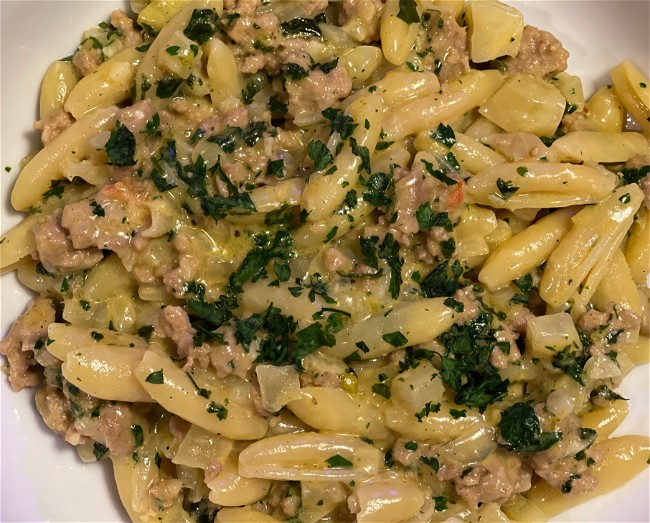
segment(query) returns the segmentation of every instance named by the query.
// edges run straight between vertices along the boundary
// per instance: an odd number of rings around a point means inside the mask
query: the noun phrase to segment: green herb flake
[[[185,36],[201,45],[205,44],[209,40],[215,35],[218,29],[218,14],[212,9],[194,9],[189,22],[183,33]]]
[[[215,414],[220,421],[226,420],[228,416],[228,409],[224,406],[211,400],[206,409],[208,413]]]
[[[336,454],[325,460],[331,468],[351,468],[354,464],[339,454]]]
[[[454,146],[456,142],[456,139],[454,131],[452,127],[444,124],[440,123],[435,131],[430,132],[429,136],[443,145],[448,148],[450,148]]]
[[[107,453],[109,449],[104,445],[100,443],[95,441],[93,444],[93,454],[95,457],[97,461],[101,460]]]
[[[386,342],[395,347],[400,347],[404,346],[408,343],[408,339],[399,331],[392,332],[382,335],[382,339]]]
[[[425,166],[426,171],[432,176],[446,185],[450,186],[452,185],[456,185],[458,182],[452,178],[449,177],[443,170],[439,170],[435,169],[432,163],[426,160],[422,159],[422,162]]]
[[[373,393],[377,394],[387,399],[391,399],[391,393],[390,388],[387,384],[383,383],[374,383],[371,388]]]
[[[155,371],[149,374],[145,379],[146,383],[157,384],[164,384],[164,378],[163,371],[161,368],[159,371]]]
[[[134,447],[141,447],[144,442],[144,435],[143,430],[141,425],[137,424],[133,424],[131,427],[131,432],[133,437],[134,443]]]
[[[420,17],[417,10],[417,5],[415,0],[399,0],[399,11],[397,17],[403,21],[408,24],[416,24],[420,23]]]
[[[510,181],[503,180],[502,178],[498,178],[496,184],[499,191],[504,199],[507,199],[517,192],[520,188],[516,186]]]
[[[333,163],[334,159],[331,153],[325,144],[319,140],[313,140],[308,145],[308,155],[314,162],[314,171],[318,172],[323,170]]]
[[[542,432],[540,422],[532,406],[527,403],[519,402],[504,410],[500,421],[498,427],[505,442],[508,450],[524,453],[529,453],[540,452],[546,450],[562,439],[562,432]]]
[[[118,121],[115,129],[110,134],[108,141],[106,142],[105,149],[109,159],[109,165],[121,167],[132,166],[136,164],[135,158],[136,144],[135,136],[128,128]]]

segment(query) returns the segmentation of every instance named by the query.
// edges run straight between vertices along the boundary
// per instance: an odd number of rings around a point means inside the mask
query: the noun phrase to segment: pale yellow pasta
[[[627,356],[633,364],[640,365],[648,363],[650,359],[650,340],[647,335],[639,334],[637,341],[626,344],[621,348],[621,352]]]
[[[138,23],[144,27],[151,27],[154,31],[159,32],[182,8],[188,4],[188,0],[152,0],[138,13]],[[192,6],[196,9],[203,7],[207,7],[215,9],[217,14],[221,15],[223,8],[223,0],[203,0],[201,1],[191,1]]]
[[[343,104],[350,105],[360,98],[370,93],[375,93],[381,96],[384,103],[383,107],[385,111],[404,105],[412,101],[423,98],[438,92],[440,88],[440,84],[437,75],[427,71],[417,72],[394,70],[388,72],[380,79],[367,88],[358,91],[345,100]]]
[[[263,512],[247,507],[225,507],[218,512],[216,521],[219,523],[276,523],[281,521]]]
[[[543,511],[524,496],[520,494],[516,494],[501,507],[502,511],[510,518],[513,520],[524,523],[544,523],[548,520],[548,516]]]
[[[387,427],[407,438],[435,443],[445,443],[458,437],[479,421],[484,419],[482,414],[479,414],[477,410],[467,410],[465,417],[453,418],[449,412],[449,408],[456,408],[454,404],[443,398],[440,411],[427,414],[425,410],[413,412],[407,410],[401,405],[397,405],[393,402],[389,402],[384,411],[384,417]]]
[[[582,165],[550,162],[517,162],[495,166],[479,173],[467,181],[467,191],[474,202],[496,208],[501,208],[510,210],[564,207],[597,203],[607,197],[616,186],[617,177],[608,171]]]
[[[521,39],[524,27],[523,15],[518,9],[495,0],[475,0],[468,3],[464,11],[468,25],[469,31],[470,57],[473,62],[478,63],[487,62],[505,56],[516,56],[519,51]]]
[[[405,474],[386,474],[355,486],[352,495],[359,505],[360,509],[355,519],[359,523],[381,522],[386,523],[399,522],[416,515],[424,503],[426,497],[414,480]]]
[[[516,73],[510,78],[484,103],[480,103],[479,112],[494,123],[509,132],[529,132],[541,136],[553,135],[558,127],[564,114],[566,103],[565,99],[557,88],[541,79],[521,73]]]
[[[465,131],[465,135],[478,141],[484,142],[489,136],[496,134],[502,134],[506,131],[482,115],[478,114],[476,117]]]
[[[111,456],[114,477],[121,501],[132,521],[136,523],[149,523],[154,520],[163,523],[191,523],[193,520],[189,513],[183,509],[181,503],[177,500],[168,507],[160,510],[155,506],[156,499],[150,494],[150,489],[160,478],[160,472],[153,459],[143,459],[136,461],[130,456],[119,457]]]
[[[625,109],[612,86],[603,86],[593,95],[585,105],[585,119],[589,129],[596,131],[607,132],[621,132],[625,119]]]
[[[91,329],[63,323],[53,323],[48,326],[48,337],[51,342],[47,344],[46,349],[57,358],[64,361],[69,353],[80,347],[86,347],[98,344],[111,347],[118,347],[126,351],[130,349],[136,349],[137,353],[148,348],[148,344],[143,338],[119,332],[112,331],[108,329]]]
[[[575,497],[562,495],[560,491],[543,482],[536,482],[526,496],[531,501],[550,517],[554,516],[580,503],[616,489],[645,469],[650,451],[650,443],[647,436],[621,436],[597,443],[594,448],[603,453],[603,459],[595,464],[593,469],[595,476],[599,479],[598,484],[594,490]]]
[[[267,479],[242,477],[238,472],[238,453],[234,452],[223,463],[220,473],[213,479],[207,482],[207,485],[210,490],[209,498],[212,502],[222,506],[233,507],[252,504],[264,498],[268,493],[271,487],[271,481]]]
[[[348,233],[351,229],[362,225],[373,211],[374,207],[361,199],[355,208],[346,213],[335,213],[323,220],[318,222],[308,222],[294,231],[293,235],[295,244],[298,248],[303,249],[308,252],[319,249],[327,240],[334,240]]]
[[[158,58],[159,54],[164,52],[171,37],[179,30],[183,30],[187,25],[191,17],[194,8],[201,7],[197,4],[204,2],[193,2],[188,3],[175,1],[173,8],[168,10],[170,17],[159,32],[139,64],[136,74],[135,91],[135,99],[140,100],[146,97],[152,97],[156,90],[157,83],[163,76],[163,72],[158,64]],[[165,2],[157,2],[162,5]]]
[[[256,441],[243,450],[239,456],[239,474],[245,477],[288,480],[357,481],[377,475],[384,457],[380,450],[356,437],[341,435],[326,435],[313,432],[298,433],[274,436]],[[330,464],[327,460],[337,455],[347,461],[345,466],[338,465],[336,461]]]
[[[610,302],[618,303],[622,306],[630,310],[640,317],[642,314],[642,309],[638,291],[635,283],[632,277],[624,255],[620,249],[616,249],[612,255],[611,260],[605,274],[596,288],[591,299],[593,303],[597,308],[602,309]]]
[[[39,202],[42,196],[50,187],[51,182],[61,178],[60,163],[65,160],[77,157],[83,152],[89,140],[101,132],[112,128],[115,124],[115,119],[118,109],[114,107],[96,109],[89,113],[65,130],[44,148],[38,152],[21,171],[16,181],[11,194],[11,204],[17,210],[25,210]]]
[[[497,165],[507,162],[503,157],[492,149],[472,138],[459,132],[455,132],[455,144],[448,150],[453,153],[458,161],[461,168],[473,174],[477,173],[495,165]],[[426,151],[443,156],[447,153],[447,149],[439,142],[432,138],[431,133],[427,131],[423,131],[418,134],[413,143],[418,151]]]
[[[585,102],[582,84],[580,77],[563,72],[553,75],[550,82],[559,90],[566,101],[568,108],[571,112],[580,111],[584,108]]]
[[[648,78],[643,75],[629,60],[625,60],[611,70],[611,75],[615,92],[622,103],[643,130],[647,137],[650,132],[650,91]]]
[[[214,38],[206,44],[205,50],[207,58],[207,71],[212,102],[217,107],[223,107],[232,98],[236,98],[240,97],[244,84],[239,68],[232,50],[222,41],[217,38]]]
[[[353,87],[360,87],[372,76],[382,63],[382,50],[374,46],[360,46],[352,49],[341,56],[341,58],[352,80]]]
[[[629,409],[627,400],[621,399],[616,399],[606,406],[602,407],[596,407],[581,416],[581,420],[584,427],[596,430],[598,434],[599,441],[605,441],[620,425],[628,415]]]
[[[440,450],[440,456],[444,459],[457,463],[466,464],[482,462],[486,459],[488,463],[497,447],[496,441],[496,431],[494,427],[486,422],[478,422],[468,428],[453,440],[444,444]]]
[[[31,215],[17,224],[4,234],[0,242],[0,270],[4,271],[14,264],[18,262],[31,254],[36,252],[36,245],[34,236],[32,230],[36,224],[42,220],[42,216],[38,215]]]
[[[387,0],[383,10],[383,15],[381,21],[380,30],[381,46],[385,59],[392,64],[397,65],[401,65],[405,63],[415,42],[418,31],[418,25],[414,23],[409,24],[397,16],[401,9],[400,4],[397,0]]]
[[[65,102],[64,108],[77,120],[97,108],[116,106],[130,98],[131,92],[135,82],[137,68],[143,54],[134,47],[123,50],[109,59],[79,81],[71,90]]]
[[[309,387],[301,389],[302,397],[288,403],[286,407],[302,421],[318,430],[344,434],[367,435],[379,432],[386,438],[386,433],[381,416],[381,411],[369,402],[358,396],[353,396],[343,390],[324,387]]]
[[[450,327],[454,320],[454,311],[444,304],[444,298],[432,298],[397,304],[391,312],[387,314],[380,312],[362,321],[348,325],[337,336],[336,345],[326,350],[327,354],[335,357],[344,358],[356,352],[361,359],[371,359],[383,356],[400,348],[385,340],[398,331],[406,340],[405,345],[411,346],[432,340]],[[367,352],[359,350],[356,343],[364,340],[369,350]]]
[[[150,402],[154,401],[140,385],[133,373],[134,369],[140,362],[145,352],[143,349],[116,347],[103,344],[95,344],[86,346],[79,346],[68,353],[62,367],[62,373],[65,379],[89,395],[105,400],[135,402]]]
[[[650,210],[646,209],[640,209],[637,215],[637,218],[631,228],[627,244],[625,250],[625,255],[627,263],[630,269],[631,275],[635,283],[640,286],[649,287],[648,276],[650,273]]]
[[[271,305],[280,309],[286,314],[294,317],[295,320],[302,324],[308,324],[311,320],[313,315],[321,310],[322,304],[321,299],[311,301],[306,293],[304,293],[295,299],[290,300],[286,297],[291,296],[289,288],[292,286],[288,283],[283,283],[276,287],[269,287],[268,282],[262,281],[250,283],[245,284],[245,291],[242,296],[240,304],[244,311],[248,313],[260,313],[266,310]]]
[[[397,140],[406,136],[428,129],[433,129],[440,123],[451,123],[467,112],[484,103],[503,83],[503,77],[499,72],[492,70],[484,71],[472,70],[457,79],[451,81],[446,84],[442,94],[436,93],[410,103],[387,113],[384,118],[383,125],[387,140]]]
[[[502,243],[488,258],[479,272],[478,279],[493,291],[506,285],[510,282],[527,274],[545,261],[570,228],[571,223],[570,219],[575,213],[575,209],[568,208],[555,211]]]
[[[559,161],[579,163],[584,162],[612,163],[625,162],[636,156],[650,154],[650,144],[647,138],[638,133],[632,132],[618,133],[608,132],[578,131],[567,134],[558,139],[552,144],[550,149]]]
[[[300,178],[294,178],[283,180],[274,185],[259,187],[251,191],[250,196],[258,212],[263,213],[269,212],[280,209],[286,206],[291,207],[298,205],[306,184],[304,179]]]
[[[615,190],[610,197],[596,206],[586,208],[573,217],[573,226],[550,256],[540,283],[540,296],[551,306],[560,307],[580,285],[599,260],[606,258],[618,247],[633,221],[634,216],[641,204],[644,195],[637,185],[628,185]]]
[[[204,52],[200,49],[196,49],[196,44],[178,29],[169,39],[164,52],[158,54],[157,59],[159,67],[171,74],[175,77],[187,80],[197,65],[201,60]]]
[[[490,250],[486,238],[497,229],[497,218],[492,210],[471,204],[464,209],[460,215],[458,224],[454,229],[454,236],[456,243],[456,254],[459,259],[466,260],[473,257],[487,255]]]
[[[44,75],[41,86],[39,102],[39,114],[42,121],[55,111],[63,109],[65,101],[77,83],[78,79],[74,69],[74,65],[70,62],[58,60],[51,64]]]
[[[350,189],[356,187],[361,173],[362,158],[358,150],[349,144],[345,144],[341,152],[337,154],[332,165],[328,165],[320,172],[312,174],[304,190],[301,200],[301,207],[309,213],[307,219],[312,222],[318,222],[326,218],[340,207]],[[372,94],[358,100],[347,109],[346,114],[351,117],[357,126],[351,137],[355,140],[359,148],[365,148],[372,158],[381,130],[382,100],[378,94]]]
[[[254,412],[252,405],[248,406],[229,399],[234,394],[228,394],[227,390],[219,389],[205,385],[210,392],[209,398],[200,395],[190,376],[175,365],[170,358],[148,350],[135,370],[135,374],[138,380],[151,397],[169,411],[207,430],[234,439],[248,440],[261,438],[267,430],[268,424],[266,420]],[[161,378],[150,378],[151,375],[158,372]]]

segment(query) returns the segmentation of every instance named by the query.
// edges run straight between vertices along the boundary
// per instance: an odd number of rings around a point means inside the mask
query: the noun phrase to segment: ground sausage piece
[[[101,49],[90,47],[80,47],[75,53],[73,57],[72,62],[79,76],[83,77],[96,69],[103,62],[103,54]]]
[[[53,431],[59,434],[65,434],[68,430],[73,422],[68,406],[68,401],[63,393],[58,389],[47,387],[42,387],[36,392],[35,401],[37,409],[48,427]]]
[[[462,27],[457,23],[453,11],[442,11],[437,19],[432,16],[429,24],[430,30],[421,34],[421,40],[416,44],[419,51],[423,56],[421,60],[422,68],[435,72],[442,83],[454,79],[470,70],[469,59],[467,27]]]
[[[510,75],[519,72],[541,77],[564,71],[567,67],[567,62],[569,54],[562,46],[561,42],[550,33],[531,26],[525,26],[521,40],[520,49],[517,57],[509,57],[504,60],[506,67],[506,74]]]
[[[532,474],[528,467],[523,465],[520,457],[515,454],[501,450],[497,450],[478,465],[474,466],[470,472],[466,474],[466,467],[459,464],[442,465],[437,474],[438,479],[445,480],[453,480],[458,494],[463,498],[470,508],[476,510],[479,503],[488,503],[493,502],[501,504],[508,500],[514,494],[530,490]]]
[[[42,131],[41,138],[43,145],[47,145],[55,139],[60,134],[74,123],[74,118],[69,113],[62,109],[60,109],[52,112],[42,119],[35,122],[33,128]]]
[[[286,87],[289,98],[289,113],[293,116],[298,116],[306,112],[320,112],[327,108],[332,106],[340,99],[348,96],[352,89],[352,83],[349,75],[343,63],[339,63],[336,68],[327,73],[317,69],[310,72],[308,77],[298,81],[288,81]]]
[[[343,0],[342,5],[343,9],[341,18],[339,21],[343,26],[344,30],[357,41],[367,43],[378,40],[379,36],[379,28],[384,6],[384,0]]]
[[[115,456],[127,456],[132,452],[133,446],[133,438],[131,427],[133,423],[134,415],[130,405],[123,402],[117,402],[114,404],[109,404],[102,407],[99,412],[99,416],[95,417],[86,416],[75,421],[75,428],[79,433],[105,445],[111,452]]]
[[[38,341],[47,339],[47,327],[55,321],[55,311],[51,300],[39,297],[35,299],[27,309],[12,326],[7,337],[0,342],[0,354],[6,355],[9,376],[8,380],[13,390],[18,391],[26,387],[33,387],[41,383],[41,376],[34,355],[35,345]]]
[[[152,508],[155,510],[165,509],[171,507],[178,499],[178,497],[183,487],[183,485],[179,479],[163,479],[155,482],[152,485],[149,489],[149,493],[152,497]]]
[[[59,225],[55,216],[49,216],[44,222],[36,226],[33,231],[39,260],[49,272],[71,273],[93,267],[103,259],[103,255],[100,250],[92,248],[79,250],[74,248],[66,233]]]
[[[142,42],[142,35],[140,31],[136,29],[134,21],[130,18],[121,10],[114,10],[111,15],[110,21],[112,26],[120,31],[122,40],[125,47],[129,47],[141,44]]]

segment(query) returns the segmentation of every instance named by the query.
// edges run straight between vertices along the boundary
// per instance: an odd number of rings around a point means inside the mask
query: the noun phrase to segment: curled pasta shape
[[[573,226],[549,257],[540,285],[540,296],[552,307],[561,307],[595,267],[610,256],[620,243],[630,227],[643,199],[643,194],[637,185],[628,185],[616,189],[611,196],[596,206],[584,209],[573,217]]]
[[[145,352],[142,362],[135,368],[135,374],[138,380],[151,397],[169,411],[213,433],[234,439],[247,440],[262,438],[268,427],[266,420],[254,412],[253,407],[240,404],[234,401],[230,402],[228,392],[205,386],[210,391],[209,398],[198,394],[196,387],[190,376],[175,365],[170,358],[150,350]],[[162,377],[155,380],[149,376],[159,371]]]
[[[467,192],[475,202],[493,207],[514,210],[564,207],[597,203],[609,195],[616,185],[616,176],[607,171],[581,165],[551,162],[518,162],[494,166],[477,174],[467,182]]]
[[[384,458],[378,449],[356,437],[337,435],[328,435],[311,432],[304,432],[269,437],[253,443],[239,454],[239,474],[245,477],[288,480],[307,480],[347,481],[364,479],[376,475]]]

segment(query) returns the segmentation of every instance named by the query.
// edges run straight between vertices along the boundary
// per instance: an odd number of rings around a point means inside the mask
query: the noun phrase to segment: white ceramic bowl
[[[81,462],[73,449],[45,427],[34,407],[32,391],[13,394],[5,378],[0,377],[1,430],[0,521],[116,522],[129,520],[118,499],[108,462],[86,465]],[[0,165],[1,231],[5,231],[21,218],[10,208],[9,197],[19,160],[39,143],[38,134],[30,128],[36,116],[39,86],[43,74],[51,61],[71,54],[79,40],[82,30],[106,19],[114,7],[128,7],[128,3],[112,0],[1,0],[0,5],[1,62],[0,75]],[[596,86],[610,82],[608,69],[627,57],[648,73],[650,42],[649,37],[650,3],[646,0],[575,0],[511,2],[524,12],[526,22],[551,32],[557,36],[571,53],[569,72],[583,77],[586,96],[593,93]],[[552,521],[629,522],[650,522],[650,477],[647,471],[620,490],[589,502],[557,517]],[[649,392],[648,367],[634,370],[625,382],[621,393],[630,399],[631,414],[617,433],[649,434],[648,404]],[[4,336],[29,299],[29,295],[10,274],[1,277],[0,334]],[[11,167],[11,173],[4,172],[5,167]]]

